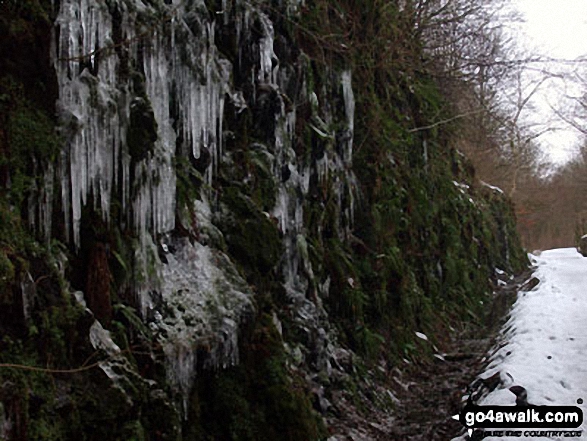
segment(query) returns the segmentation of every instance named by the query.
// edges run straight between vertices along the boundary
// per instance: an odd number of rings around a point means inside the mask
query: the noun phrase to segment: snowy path
[[[574,248],[544,251],[540,256],[533,256],[538,269],[535,275],[541,283],[531,291],[520,293],[511,313],[511,317],[504,327],[504,338],[508,343],[493,355],[488,369],[481,377],[486,378],[500,371],[504,385],[494,391],[480,404],[513,405],[516,397],[507,389],[513,385],[520,385],[527,389],[529,403],[537,405],[579,406],[587,417],[587,404],[577,404],[577,400],[582,399],[587,403],[587,258],[582,257]],[[582,423],[583,436],[563,439],[587,439],[587,424]],[[485,440],[521,439],[512,437],[490,437]],[[559,439],[542,437],[525,439],[548,440]]]

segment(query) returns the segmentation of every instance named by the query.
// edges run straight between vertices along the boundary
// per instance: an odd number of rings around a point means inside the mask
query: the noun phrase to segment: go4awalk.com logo
[[[578,406],[537,406],[533,405],[517,406],[484,406],[468,403],[458,415],[453,416],[453,419],[460,421],[468,430],[470,437],[475,429],[502,429],[491,434],[495,436],[520,436],[531,437],[538,436],[581,437],[581,431],[572,431],[563,429],[575,429],[581,426],[583,419],[583,412]],[[509,429],[524,429],[514,431]],[[540,429],[538,430],[523,430],[525,429]]]

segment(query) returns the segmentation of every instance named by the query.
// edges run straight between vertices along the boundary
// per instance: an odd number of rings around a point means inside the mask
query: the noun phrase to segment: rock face
[[[365,69],[351,58],[316,56],[316,16],[323,10],[298,0],[266,1],[61,0],[57,2],[28,0],[22,8],[4,2],[13,35],[2,33],[0,43],[15,36],[47,49],[42,55],[50,97],[19,91],[19,75],[28,63],[15,63],[0,80],[1,106],[0,151],[11,167],[1,169],[0,232],[0,331],[7,337],[0,342],[0,362],[59,368],[67,380],[41,369],[29,377],[21,370],[0,372],[0,439],[201,440],[207,439],[282,440],[321,439],[326,435],[322,414],[339,414],[332,396],[358,387],[360,368],[382,358],[386,367],[401,357],[417,357],[413,331],[432,332],[443,319],[435,309],[465,312],[461,304],[477,304],[497,266],[511,272],[523,264],[509,204],[500,191],[476,184],[466,160],[443,137],[410,135],[396,104],[420,119],[438,111],[432,98],[396,95],[382,85],[390,100],[375,107],[378,92],[355,77]],[[430,88],[426,78],[412,78],[405,91]],[[370,118],[384,122],[374,133]]]
[[[578,249],[581,254],[585,257],[587,257],[587,235],[583,235],[580,240]]]

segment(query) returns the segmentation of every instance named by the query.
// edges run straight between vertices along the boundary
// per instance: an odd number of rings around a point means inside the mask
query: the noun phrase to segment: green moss
[[[301,440],[316,441],[323,438],[325,434],[321,419],[314,413],[304,382],[288,369],[281,339],[274,327],[270,315],[262,315],[258,320],[244,348],[244,358],[240,365],[219,373],[204,373],[197,381],[196,391],[192,397],[192,407],[193,416],[190,420],[190,426],[195,420],[196,426],[186,428],[188,439],[203,440],[220,439],[224,440],[245,441]]]
[[[275,268],[281,253],[282,244],[276,224],[254,203],[252,199],[246,196],[236,186],[223,189],[222,201],[230,211],[220,220],[220,228],[226,240],[230,254],[244,269],[248,277],[256,277],[265,275]]]
[[[177,179],[176,188],[176,195],[177,205],[179,210],[187,210],[190,216],[193,216],[193,204],[199,197],[200,191],[204,182],[203,176],[201,174],[186,158],[179,156],[175,157],[175,167]]]
[[[17,107],[10,113],[8,130],[11,153],[16,156],[13,164],[23,169],[26,163],[35,159],[41,161],[54,161],[60,145],[59,141],[55,133],[54,122],[42,111],[33,107],[31,103],[25,101],[18,103]]]
[[[157,123],[150,103],[146,97],[135,98],[130,107],[130,125],[128,130],[127,139],[128,152],[134,162],[138,162],[147,158],[154,150],[157,137]]]
[[[54,121],[43,111],[34,107],[34,104],[28,101],[13,90],[15,94],[11,98],[11,106],[6,115],[7,124],[6,131],[9,148],[7,152],[0,151],[0,167],[3,165],[8,167],[11,182],[10,191],[12,203],[20,207],[28,195],[38,187],[44,185],[42,181],[42,174],[46,165],[54,161],[61,145],[60,140],[56,133]],[[3,157],[2,153],[7,153]]]
[[[271,160],[265,147],[259,144],[253,146],[248,153],[249,173],[253,180],[250,185],[250,191],[251,197],[262,211],[269,211],[275,206],[276,200],[276,186],[275,179],[273,174]]]
[[[421,66],[419,42],[410,39],[409,24],[401,21],[402,14],[392,7],[343,4],[332,6],[320,3],[304,16],[303,25],[318,35],[329,34],[345,35],[347,22],[333,18],[332,11],[337,8],[339,16],[360,16],[367,25],[361,34],[351,34],[345,62],[353,67],[353,87],[356,100],[355,142],[357,148],[353,159],[364,197],[356,217],[354,233],[360,241],[352,250],[327,238],[335,231],[339,213],[328,197],[329,188],[322,189],[323,205],[310,206],[306,221],[312,234],[309,243],[315,243],[318,256],[313,258],[313,265],[332,277],[334,295],[327,299],[330,312],[337,320],[349,342],[360,348],[368,331],[383,335],[389,335],[392,357],[425,351],[414,339],[414,330],[427,332],[431,335],[446,322],[459,315],[465,321],[479,312],[479,300],[485,299],[494,265],[507,264],[520,269],[525,259],[520,259],[521,248],[516,243],[512,212],[500,202],[489,201],[473,187],[474,172],[469,162],[452,148],[453,134],[449,126],[437,126],[429,130],[412,130],[427,125],[440,115],[449,113],[442,91]],[[305,46],[314,66],[331,63],[336,49],[325,46],[322,55]],[[463,195],[452,181],[467,183],[471,188]],[[382,47],[381,41],[402,41],[394,47]],[[352,278],[357,289],[349,289],[348,277]]]
[[[12,296],[9,292],[12,284],[15,278],[15,269],[13,264],[4,251],[0,251],[0,304],[6,304],[12,302]]]

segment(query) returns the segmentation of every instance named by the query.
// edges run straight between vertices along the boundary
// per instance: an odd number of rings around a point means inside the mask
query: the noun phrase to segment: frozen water
[[[215,42],[218,23],[236,24],[239,66],[243,64],[243,45],[252,43],[257,63],[249,72],[251,84],[272,89],[280,101],[270,160],[277,188],[274,214],[284,238],[283,272],[287,292],[294,301],[299,319],[316,331],[316,345],[326,346],[327,336],[317,323],[323,312],[318,300],[305,299],[308,285],[315,276],[308,254],[303,208],[313,173],[318,173],[320,183],[330,180],[341,216],[337,230],[342,239],[349,235],[358,185],[352,170],[355,101],[350,70],[332,74],[332,90],[338,109],[325,102],[320,105],[315,91],[310,91],[315,131],[328,139],[330,147],[323,158],[316,162],[297,155],[294,149],[297,116],[295,107],[286,106],[283,89],[292,80],[293,70],[280,65],[274,49],[275,29],[268,14],[256,5],[239,0],[221,3],[222,10],[211,18],[203,1],[162,3],[127,0],[96,2],[89,0],[61,0],[56,24],[53,60],[59,84],[58,112],[65,145],[57,164],[46,169],[46,189],[38,189],[38,200],[30,200],[31,222],[50,235],[53,208],[60,196],[67,239],[79,248],[82,211],[89,204],[107,221],[111,221],[111,207],[116,201],[123,211],[117,220],[123,228],[132,227],[136,234],[132,285],[141,315],[157,334],[167,358],[169,378],[186,403],[197,367],[222,368],[238,362],[238,327],[254,309],[252,294],[228,258],[208,245],[221,235],[213,223],[207,194],[194,205],[202,243],[170,238],[165,234],[174,229],[177,211],[175,163],[179,156],[188,159],[211,158],[204,177],[210,189],[223,159],[223,115],[227,96],[240,112],[249,106],[246,99],[257,99],[233,88],[232,64],[220,54]],[[147,101],[152,110],[158,137],[139,157],[128,149],[127,137],[131,127],[131,107],[137,99]],[[112,348],[104,334],[97,327],[92,330],[93,344]],[[290,0],[282,4],[288,14],[297,13],[304,0]],[[60,195],[52,195],[53,182],[59,183]],[[111,12],[116,9],[121,14],[115,21]],[[288,169],[288,179],[282,179],[282,170]],[[115,375],[110,366],[104,366],[105,372]],[[330,283],[319,284],[327,291]],[[327,359],[317,364],[327,366]]]
[[[168,374],[171,381],[177,387],[186,403],[196,371],[198,351],[206,357],[201,362],[205,368],[225,368],[238,362],[238,336],[239,324],[254,314],[253,293],[234,267],[229,258],[220,252],[197,242],[192,244],[186,237],[182,239],[169,239],[168,248],[175,252],[166,254],[167,264],[162,264],[162,300],[167,312],[165,316],[159,314],[152,327],[158,334],[169,364]]]
[[[539,405],[575,406],[579,398],[585,399],[587,395],[587,365],[586,324],[587,298],[584,294],[587,283],[587,261],[574,248],[544,251],[540,256],[531,256],[538,267],[535,275],[541,283],[530,292],[520,292],[504,329],[508,329],[503,336],[506,344],[495,353],[487,370],[481,377],[487,378],[500,371],[503,378],[508,377],[510,381],[488,395],[480,405],[514,405],[516,397],[507,388],[513,384],[523,386],[528,391],[528,402]],[[586,430],[585,421],[579,430]],[[550,438],[540,437],[535,439],[545,440]],[[487,440],[498,439],[488,436]],[[584,405],[580,406],[585,413]],[[514,439],[509,437],[499,439]]]
[[[79,232],[82,209],[93,198],[95,208],[108,220],[113,197],[118,197],[125,212],[124,221],[131,221],[138,232],[162,233],[174,229],[176,180],[173,162],[177,154],[199,156],[203,147],[210,154],[211,164],[206,173],[208,183],[212,182],[222,151],[224,101],[227,93],[243,108],[242,95],[230,88],[232,65],[218,53],[215,43],[214,25],[206,15],[199,16],[182,3],[168,6],[169,19],[156,26],[145,36],[141,15],[155,15],[156,11],[138,1],[113,3],[123,14],[121,21],[122,36],[128,47],[124,49],[135,63],[142,58],[146,95],[152,107],[157,125],[157,139],[152,152],[134,164],[125,144],[130,122],[130,105],[133,101],[131,80],[121,75],[121,60],[114,49],[113,20],[106,4],[82,0],[65,0],[61,2],[56,25],[58,37],[54,50],[54,62],[59,84],[59,111],[62,131],[67,141],[57,170],[48,169],[46,180],[50,180],[55,172],[59,176],[67,236],[79,247]],[[43,206],[31,220],[50,234],[52,195],[48,192],[42,195]],[[272,43],[270,22],[265,20],[268,31],[266,51]],[[186,18],[197,20],[202,26],[189,27]],[[179,133],[182,140],[180,152],[175,152]]]

